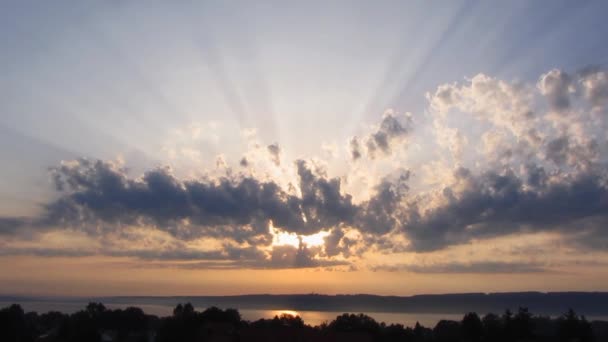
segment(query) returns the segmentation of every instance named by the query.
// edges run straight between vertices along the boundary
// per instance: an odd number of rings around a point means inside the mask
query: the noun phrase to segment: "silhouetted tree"
[[[392,324],[387,326],[384,326],[382,330],[383,334],[383,341],[411,341],[413,338],[413,332],[411,328],[406,328],[401,324]]]
[[[200,315],[200,319],[204,322],[220,322],[231,323],[237,325],[240,323],[241,319],[240,313],[234,309],[230,309],[222,310],[216,307],[211,307],[203,311]]]
[[[503,324],[499,316],[492,313],[489,313],[484,316],[482,320],[483,328],[483,336],[482,340],[485,342],[495,342],[504,340],[503,329]]]
[[[436,325],[433,330],[433,334],[436,341],[441,342],[450,342],[459,340],[461,333],[461,326],[459,322],[448,320],[440,320]]]
[[[25,314],[20,305],[14,304],[6,308],[0,310],[0,341],[34,341],[34,337],[31,333],[31,328],[26,320]]]
[[[483,330],[483,325],[478,315],[474,311],[466,314],[463,318],[461,325],[462,332],[462,336],[465,341],[480,341],[482,336]]]
[[[345,332],[366,332],[372,334],[377,334],[380,329],[380,325],[372,318],[366,315],[362,314],[354,315],[356,314],[346,314],[346,313],[336,317],[336,319],[329,324],[328,329]]]
[[[39,314],[33,312],[25,313],[19,304],[0,309],[0,342],[95,342],[108,339],[114,342],[144,342],[155,333],[157,342],[252,341],[289,341],[296,342],[321,341],[428,342],[555,342],[599,342],[608,341],[608,322],[590,322],[570,309],[558,319],[533,315],[525,308],[520,308],[514,316],[508,309],[501,317],[488,313],[481,320],[475,312],[466,313],[461,322],[442,320],[432,330],[424,327],[417,322],[413,328],[397,324],[388,325],[363,314],[342,314],[332,321],[313,328],[307,325],[299,316],[283,315],[250,323],[243,321],[238,311],[234,309],[223,310],[213,306],[198,313],[190,303],[176,305],[172,316],[159,319],[145,314],[141,309],[132,307],[124,309],[108,309],[100,303],[90,303],[82,310],[70,315],[54,312]]]
[[[584,317],[580,317],[571,309],[570,309],[558,319],[558,336],[560,341],[569,342],[588,342],[593,340],[591,326]]]
[[[532,316],[527,308],[520,307],[517,314],[513,318],[512,322],[513,334],[516,340],[524,340],[522,341],[530,340],[533,336],[533,327]]]
[[[423,327],[419,322],[416,322],[416,323],[413,330],[413,341],[424,341],[429,340],[432,335],[432,330],[428,328]]]
[[[194,314],[195,312],[193,305],[191,303],[187,303],[183,305],[180,303],[174,308],[173,313],[174,316],[190,316]]]
[[[98,303],[90,302],[86,307],[85,311],[89,314],[90,317],[98,317],[102,315],[106,310],[105,306],[101,303]]]

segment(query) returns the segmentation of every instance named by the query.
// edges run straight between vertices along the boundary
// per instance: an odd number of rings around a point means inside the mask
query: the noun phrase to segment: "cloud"
[[[359,141],[359,140],[355,135],[349,142],[349,148],[352,160],[358,160],[362,155],[361,147]]]
[[[193,260],[183,259],[186,262],[162,264],[177,268],[198,269],[274,269],[313,268],[322,267],[326,268],[340,266],[348,266],[352,265],[348,261],[318,258],[317,253],[313,251],[304,244],[300,243],[298,247],[288,245],[274,246],[268,255],[264,253],[247,249],[247,254],[236,258],[217,258]],[[174,261],[177,259],[169,259],[169,261]]]
[[[527,181],[517,176],[513,170],[507,169],[502,172],[489,171],[477,176],[467,169],[455,169],[456,184],[452,187],[446,187],[441,195],[444,204],[423,212],[412,206],[408,221],[403,227],[411,242],[410,249],[418,251],[427,251],[438,250],[451,245],[464,243],[471,240],[511,234],[526,231],[559,231],[572,234],[585,231],[600,235],[608,234],[603,224],[597,225],[592,223],[583,230],[582,222],[591,218],[601,218],[600,223],[608,218],[608,187],[606,183],[606,173],[587,172],[574,175],[555,174],[548,178],[542,168],[538,167],[533,169],[534,174],[530,175]],[[457,184],[462,186],[462,190],[456,191]]]
[[[300,196],[289,193],[272,181],[261,181],[251,176],[223,177],[216,179],[181,180],[174,176],[169,168],[153,169],[136,178],[129,177],[127,171],[114,163],[81,159],[67,162],[52,170],[55,186],[60,194],[59,198],[45,205],[45,213],[32,221],[38,228],[59,227],[80,230],[92,236],[106,234],[122,230],[129,226],[149,225],[180,239],[189,240],[206,236],[232,240],[238,243],[257,243],[262,239],[268,240],[270,223],[283,231],[306,235],[344,225],[372,233],[383,233],[394,229],[397,223],[392,217],[392,212],[397,210],[400,197],[398,186],[386,180],[377,187],[375,196],[358,205],[353,204],[352,196],[342,192],[340,178],[328,178],[313,172],[306,161],[301,160],[295,161]],[[14,224],[21,224],[20,220],[4,218],[1,222],[7,232],[9,227],[17,228]],[[404,184],[408,176],[407,172],[401,175]]]
[[[339,254],[343,252],[343,249],[339,246],[340,242],[344,237],[344,230],[339,227],[335,227],[337,228],[332,229],[329,235],[324,238],[325,242],[325,250],[328,256],[334,256]]]
[[[244,168],[232,173],[230,158],[222,159],[219,170],[209,163],[213,176],[179,178],[170,167],[155,168],[134,176],[121,165],[109,161],[81,159],[64,162],[50,171],[57,196],[44,205],[40,217],[0,217],[0,233],[8,237],[55,230],[83,233],[101,244],[93,253],[158,261],[176,261],[215,267],[279,268],[284,267],[327,267],[344,265],[367,253],[438,252],[453,246],[525,232],[550,232],[562,236],[571,247],[581,250],[608,250],[608,146],[604,108],[607,97],[606,72],[600,68],[590,68],[573,74],[555,69],[543,74],[535,84],[511,82],[480,74],[462,82],[440,85],[428,98],[428,108],[420,122],[430,125],[414,131],[411,116],[387,111],[377,125],[361,136],[354,136],[347,142],[351,160],[366,159],[366,163],[348,163],[339,166],[317,159],[281,163],[281,149],[277,143],[266,146],[255,141],[255,151],[281,168],[261,164],[248,154],[240,160],[234,160]],[[168,242],[125,248],[107,242],[120,235],[125,241],[130,227],[143,227],[169,236]],[[295,245],[273,246],[271,226],[296,238],[323,232],[322,246]],[[469,265],[436,265],[426,270],[470,272],[493,269],[506,272],[499,263]],[[406,158],[393,152],[411,141],[422,146]],[[60,255],[61,251],[25,246],[22,253]],[[218,242],[211,248],[192,245],[202,238]],[[18,253],[14,246],[0,247],[6,253]],[[318,164],[331,165],[326,171],[313,167]],[[354,184],[358,176],[372,181]],[[526,271],[524,265],[512,266],[519,272]]]
[[[390,155],[393,148],[399,144],[404,142],[410,134],[412,130],[413,122],[410,114],[400,115],[388,110],[384,115],[378,127],[371,133],[362,139],[365,146],[368,157],[373,159],[379,156],[383,156]],[[357,160],[362,156],[361,147],[358,137],[354,136],[349,142],[350,153],[352,160]]]
[[[386,265],[380,265],[372,267],[372,271],[389,271],[387,272],[404,271],[425,274],[511,274],[520,273],[544,273],[549,271],[544,265],[536,263],[510,262],[490,261],[483,261],[481,262],[470,262],[466,263],[462,262],[437,263],[429,264],[408,264]]]
[[[569,237],[572,244],[582,241],[586,248],[602,248],[606,230],[601,222],[605,220],[607,207],[607,171],[605,117],[595,115],[602,100],[604,71],[596,67],[571,75],[564,71],[555,69],[541,75],[535,88],[521,83],[503,81],[480,73],[463,84],[456,83],[440,85],[434,94],[427,95],[437,143],[443,149],[455,156],[452,175],[437,188],[412,200],[408,198],[409,206],[401,220],[404,233],[410,241],[409,248],[414,251],[432,251],[489,237],[507,235],[525,231],[554,231]],[[479,144],[484,148],[468,149],[464,142]],[[475,133],[484,132],[480,139]]]
[[[64,248],[57,248],[35,247],[4,247],[0,249],[0,256],[25,255],[31,256],[50,257],[82,257],[96,255],[94,251],[84,249]]]
[[[524,132],[528,130],[536,117],[532,105],[533,100],[531,94],[533,93],[532,88],[522,83],[504,81],[484,74],[478,74],[463,84],[444,84],[439,86],[434,94],[426,93],[429,101],[429,109],[435,120],[446,126],[450,119],[456,120],[461,123],[472,118],[480,122],[489,123],[498,128],[506,129],[516,136],[522,136]]]
[[[300,189],[302,196],[299,205],[301,209],[301,213],[306,222],[307,227],[306,232],[308,234],[317,232],[324,228],[332,227],[342,223],[351,223],[359,208],[352,203],[352,196],[348,194],[341,195],[341,182],[339,178],[335,178],[329,179],[315,175],[303,160],[296,161],[297,171],[300,181]]]
[[[275,246],[272,251],[271,258],[268,263],[258,263],[255,265],[259,268],[305,268],[318,267],[341,266],[349,265],[351,263],[340,260],[333,260],[315,259],[312,254],[309,248],[308,248],[301,242],[298,247],[288,245],[284,246]]]
[[[553,110],[560,111],[566,110],[570,108],[570,95],[576,92],[572,77],[567,73],[561,70],[554,69],[540,76],[537,86],[541,93],[541,94],[545,96],[551,109]]]
[[[591,102],[596,107],[604,106],[608,101],[608,72],[597,67],[589,67],[584,69],[579,73],[580,77],[580,82],[582,86],[585,98]]]
[[[13,234],[23,227],[26,226],[29,220],[27,218],[15,217],[0,217],[0,235],[5,234]]]
[[[387,234],[396,229],[404,222],[400,218],[405,207],[403,201],[409,188],[407,185],[410,175],[409,170],[398,170],[394,176],[384,178],[376,187],[374,193],[367,202],[362,203],[361,208],[356,218],[355,227],[358,227],[365,233],[376,235],[382,235]]]
[[[181,180],[172,175],[171,170],[162,168],[149,171],[139,178],[129,178],[125,171],[108,162],[81,159],[75,162],[65,163],[54,170],[57,189],[63,189],[62,197],[46,206],[47,212],[45,218],[49,223],[97,229],[115,228],[121,225],[149,223],[174,235],[183,238],[202,236],[216,236],[232,238],[238,241],[259,235],[268,234],[268,222],[272,221],[275,226],[294,232],[316,231],[319,227],[333,225],[337,220],[334,216],[341,213],[332,213],[331,200],[342,200],[341,194],[335,193],[328,200],[310,195],[304,200],[282,190],[279,185],[271,181],[264,182],[248,176],[236,179],[226,177],[214,180]],[[316,218],[316,212],[308,215],[311,219],[317,218],[315,224],[304,222],[302,209],[317,206],[326,208],[322,215]],[[317,186],[313,175],[303,185]],[[325,201],[316,204],[317,199]],[[311,188],[309,193],[316,194]],[[302,166],[302,175],[306,172]],[[330,188],[324,194],[329,195]]]
[[[313,171],[304,160],[295,161],[300,196],[286,192],[277,184],[271,181],[260,181],[250,176],[226,177],[215,179],[181,180],[174,176],[169,168],[153,169],[136,178],[129,177],[127,170],[111,162],[81,159],[67,162],[52,170],[54,185],[61,196],[46,205],[44,214],[31,220],[36,229],[68,229],[81,231],[92,237],[104,237],[126,233],[131,226],[147,226],[167,233],[180,241],[187,241],[203,237],[232,241],[237,244],[249,244],[252,248],[269,247],[270,239],[269,223],[285,232],[308,235],[333,228],[333,241],[324,254],[329,258],[342,254],[351,255],[350,247],[354,243],[347,238],[334,239],[342,225],[370,234],[380,235],[396,229],[398,222],[393,215],[406,191],[409,172],[400,170],[394,178],[388,177],[378,185],[372,198],[357,205],[353,203],[351,195],[342,192],[340,178],[328,178]],[[170,248],[164,245],[161,249],[113,248],[107,247],[98,252],[105,255],[136,257],[142,259],[179,260],[189,259],[214,260],[241,260],[244,266],[248,261],[233,254],[238,250],[225,248],[215,251],[202,251],[180,245]],[[307,249],[299,248],[296,253],[286,248],[274,246],[270,253],[274,253],[271,259],[273,268],[291,262],[298,267],[313,265],[338,265],[335,260],[307,258]],[[7,234],[16,232],[23,220],[3,218],[1,222]]]
[[[280,166],[280,155],[281,151],[280,146],[276,143],[267,146],[267,150],[271,157],[271,159],[276,166]]]
[[[545,150],[545,157],[553,162],[557,165],[561,165],[565,164],[577,168],[587,168],[596,161],[599,156],[599,147],[597,141],[594,139],[586,139],[586,141],[580,142],[573,139],[569,136],[564,134],[548,141]]]

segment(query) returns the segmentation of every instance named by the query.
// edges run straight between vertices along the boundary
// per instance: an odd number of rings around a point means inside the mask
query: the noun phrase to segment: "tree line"
[[[534,315],[525,308],[521,308],[516,312],[506,311],[500,315],[489,313],[481,317],[475,312],[466,313],[461,321],[441,320],[433,327],[425,327],[417,323],[412,328],[399,324],[386,324],[364,314],[343,314],[318,326],[307,325],[300,316],[281,315],[273,318],[250,321],[243,320],[238,310],[213,307],[198,312],[190,303],[176,305],[171,316],[161,317],[146,314],[139,308],[109,309],[100,303],[89,303],[85,309],[72,314],[53,312],[42,313],[26,312],[17,303],[0,310],[0,342],[32,342],[36,341],[57,342],[168,342],[221,341],[359,341],[450,342],[529,342],[542,341],[573,342],[608,341],[608,322],[598,321],[591,322],[570,309],[558,318]]]

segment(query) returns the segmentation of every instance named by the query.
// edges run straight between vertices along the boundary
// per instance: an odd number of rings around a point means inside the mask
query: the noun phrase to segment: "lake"
[[[438,321],[443,319],[460,321],[464,314],[442,313],[413,313],[391,312],[363,312],[379,322],[384,322],[388,324],[397,323],[412,327],[418,322],[426,327],[434,327]],[[244,320],[253,321],[263,318],[272,318],[276,315],[287,314],[298,315],[303,319],[305,323],[313,326],[318,325],[324,322],[330,322],[344,312],[338,311],[295,311],[288,308],[271,310],[251,309],[239,309],[240,314]],[[65,313],[73,313],[85,308],[88,302],[70,301],[24,301],[19,303],[26,312],[33,311],[40,313],[51,311],[59,311]],[[174,305],[131,303],[113,303],[109,302],[104,304],[107,308],[114,309],[122,309],[132,306],[141,308],[145,313],[160,316],[170,316],[173,312]],[[608,320],[608,316],[588,316],[587,320]],[[13,302],[8,302],[0,301],[0,309],[13,304]],[[205,308],[194,308],[198,310],[202,310]]]
[[[299,315],[307,325],[318,325],[324,322],[330,322],[344,312],[334,311],[296,311],[286,308],[284,309],[269,310],[249,309],[239,309],[240,314],[244,320],[253,321],[262,318],[272,318],[276,315],[280,315],[284,313],[294,315]],[[399,323],[408,326],[414,326],[417,321],[424,326],[433,327],[440,319],[447,319],[460,320],[462,315],[451,314],[407,313],[372,312],[366,314],[372,317],[379,322],[392,323]],[[85,308],[87,302],[68,301],[64,302],[60,301],[25,301],[19,303],[26,312],[33,311],[40,313],[51,311],[59,311],[65,313],[73,313]],[[134,304],[124,303],[103,303],[107,308],[116,309],[120,308],[123,309],[130,306],[135,306],[141,308],[145,313],[160,316],[167,316],[172,315],[174,305],[147,304],[135,303]],[[0,301],[0,308],[6,307],[14,303]],[[204,308],[197,308],[196,309],[201,310]]]

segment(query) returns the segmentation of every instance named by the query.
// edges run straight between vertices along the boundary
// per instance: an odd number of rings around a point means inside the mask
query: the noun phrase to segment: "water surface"
[[[401,324],[412,327],[418,322],[426,327],[434,327],[438,321],[443,319],[460,321],[464,314],[442,313],[417,313],[373,312],[363,312],[379,322],[384,322],[388,324]],[[241,315],[244,320],[253,321],[263,318],[272,318],[277,315],[286,314],[298,315],[303,319],[305,323],[313,326],[321,324],[324,322],[330,322],[343,313],[342,311],[297,311],[286,308],[273,310],[251,309],[238,309]],[[73,313],[82,310],[86,307],[87,302],[83,301],[24,301],[19,303],[26,312],[33,311],[40,313],[52,311],[57,311],[65,313]],[[104,304],[107,308],[114,309],[123,309],[132,306],[141,308],[145,313],[160,316],[168,316],[172,315],[175,305],[163,304],[121,303],[113,303],[109,302]],[[601,320],[608,321],[608,316],[588,316],[587,320]],[[14,303],[12,302],[0,301],[0,309]],[[205,308],[195,308],[202,311]]]

